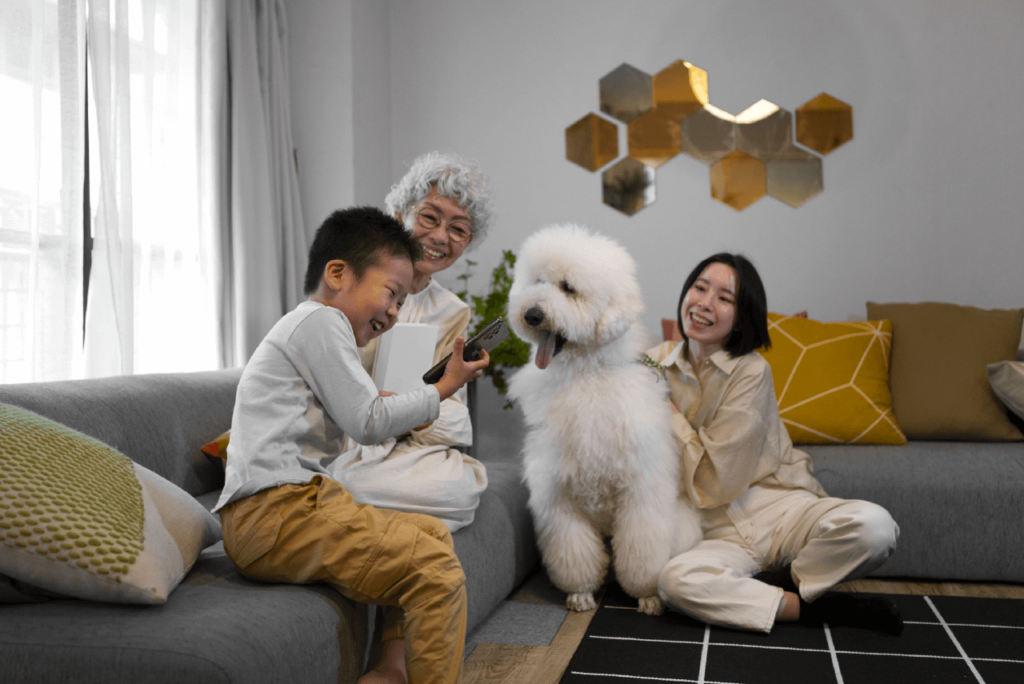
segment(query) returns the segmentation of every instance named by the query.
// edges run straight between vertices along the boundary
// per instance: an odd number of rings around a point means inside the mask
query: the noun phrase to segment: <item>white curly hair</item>
[[[435,186],[439,195],[453,200],[468,213],[471,220],[472,239],[470,249],[484,240],[492,217],[490,192],[486,179],[475,164],[457,155],[435,151],[422,155],[415,160],[406,174],[391,190],[385,199],[385,205],[389,214],[400,213],[407,226],[411,226],[418,206]]]

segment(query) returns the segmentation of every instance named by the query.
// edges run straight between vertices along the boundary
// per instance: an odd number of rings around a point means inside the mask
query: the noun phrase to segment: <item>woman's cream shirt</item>
[[[673,413],[673,431],[682,459],[684,487],[691,500],[700,508],[705,509],[731,504],[754,486],[767,489],[803,489],[821,496],[827,495],[812,474],[812,462],[807,454],[794,448],[780,417],[769,364],[756,350],[735,359],[722,349],[705,359],[697,375],[682,353],[683,343],[666,342],[647,352],[667,381],[672,401],[680,413]]]

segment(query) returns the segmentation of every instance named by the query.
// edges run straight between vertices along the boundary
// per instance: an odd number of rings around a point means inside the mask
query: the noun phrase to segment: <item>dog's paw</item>
[[[650,596],[648,597],[639,598],[639,605],[638,610],[642,613],[657,616],[663,613],[665,605],[659,596]]]
[[[573,611],[582,612],[596,609],[597,605],[592,593],[570,593],[567,598],[566,604],[567,608]]]

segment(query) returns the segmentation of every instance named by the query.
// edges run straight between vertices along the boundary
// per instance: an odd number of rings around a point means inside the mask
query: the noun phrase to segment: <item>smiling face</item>
[[[736,300],[738,292],[736,272],[732,267],[722,263],[712,263],[701,273],[687,292],[680,310],[680,315],[686,337],[706,350],[705,355],[722,347],[730,335],[736,320]]]
[[[454,200],[446,196],[438,195],[436,188],[432,188],[429,194],[420,203],[411,221],[406,221],[406,225],[411,228],[413,235],[424,251],[424,258],[415,264],[414,291],[419,291],[433,274],[440,272],[452,265],[462,254],[472,239],[472,220],[467,212]],[[457,237],[463,235],[467,237],[463,243],[452,239],[453,235]],[[398,220],[405,220],[399,213]]]
[[[328,295],[321,302],[344,312],[353,328],[357,346],[362,347],[391,328],[397,320],[399,310],[404,302],[413,277],[413,266],[409,259],[390,255],[382,255],[378,262],[368,267],[361,276],[357,276],[342,260],[331,261],[327,267],[327,280],[331,288]]]

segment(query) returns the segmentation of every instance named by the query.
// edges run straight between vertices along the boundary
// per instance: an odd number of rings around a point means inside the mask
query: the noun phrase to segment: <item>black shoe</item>
[[[752,578],[769,585],[781,588],[785,591],[799,595],[798,589],[792,578],[792,571],[791,564],[788,564],[783,567],[769,571],[762,571]]]
[[[893,601],[885,597],[874,595],[858,595],[839,592],[828,592],[812,603],[800,600],[800,615],[798,622],[811,625],[819,625],[826,622],[833,626],[849,626],[875,630],[894,635],[901,635],[904,627],[900,611]]]

